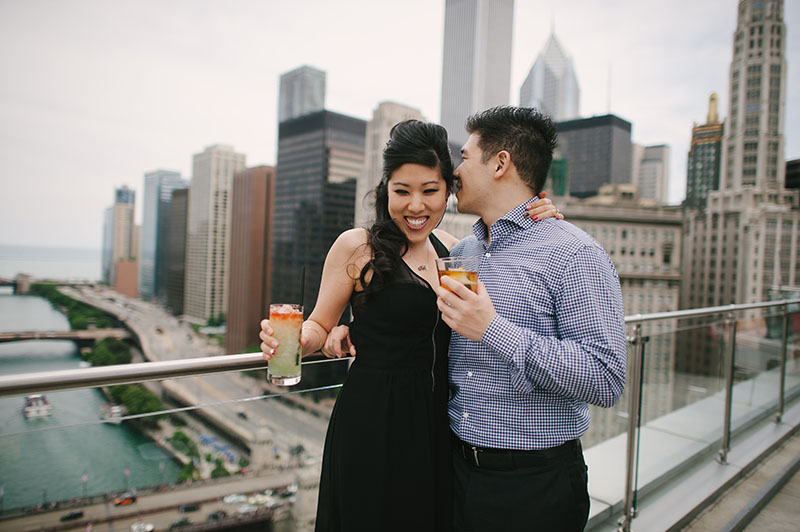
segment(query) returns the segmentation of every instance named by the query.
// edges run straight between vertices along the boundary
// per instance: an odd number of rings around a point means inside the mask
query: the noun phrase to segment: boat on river
[[[127,410],[124,406],[110,403],[106,403],[100,406],[100,414],[102,419],[117,424],[121,423],[121,418],[127,414]]]
[[[24,397],[23,413],[26,418],[44,417],[52,415],[52,406],[44,394],[33,394]]]

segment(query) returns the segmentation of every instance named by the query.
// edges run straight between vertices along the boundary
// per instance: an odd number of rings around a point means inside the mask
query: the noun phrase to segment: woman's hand
[[[356,351],[355,346],[351,343],[349,335],[349,327],[345,325],[341,325],[333,328],[328,335],[321,350],[324,356],[331,358],[341,358],[348,355],[356,356]]]
[[[260,346],[264,360],[269,361],[274,356],[275,350],[279,344],[278,340],[273,335],[274,333],[267,318],[261,321],[261,332],[259,333],[259,337],[262,341]],[[301,346],[306,346],[309,341],[305,327],[301,333],[300,342]]]
[[[538,221],[547,218],[554,217],[560,220],[564,220],[564,216],[552,202],[550,199],[546,198],[546,191],[541,191],[537,200],[526,207],[526,216],[532,218],[533,221]]]

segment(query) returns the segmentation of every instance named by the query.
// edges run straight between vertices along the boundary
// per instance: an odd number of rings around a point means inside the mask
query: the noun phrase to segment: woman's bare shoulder
[[[439,229],[434,229],[434,233],[437,238],[450,250],[455,244],[459,242],[459,239],[455,237],[443,230]]]

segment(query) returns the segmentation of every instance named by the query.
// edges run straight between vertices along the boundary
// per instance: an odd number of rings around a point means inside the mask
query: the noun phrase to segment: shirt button
[[[473,376],[473,372],[469,371],[468,370],[467,375],[468,377],[472,377]]]
[[[467,419],[469,417],[469,413],[464,412],[466,413],[463,414],[463,418]]]
[[[492,253],[489,252],[485,253],[485,257],[488,258],[492,257],[491,256],[491,254]]]

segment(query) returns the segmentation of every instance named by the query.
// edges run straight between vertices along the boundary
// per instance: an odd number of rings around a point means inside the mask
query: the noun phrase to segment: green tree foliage
[[[230,473],[225,467],[222,460],[218,457],[215,461],[215,468],[212,470],[211,475],[212,478],[216,478],[230,476]]]
[[[190,462],[184,465],[178,476],[178,483],[191,482],[196,478],[198,473],[196,468],[191,460]]]
[[[167,439],[173,447],[175,449],[179,452],[187,456],[192,457],[199,456],[199,452],[195,443],[182,431],[176,431],[173,436]]]
[[[80,330],[88,328],[91,319],[97,328],[109,328],[114,326],[115,320],[100,310],[77,301],[59,292],[57,286],[53,284],[36,283],[31,285],[30,293],[36,295],[43,297],[50,301],[54,306],[65,312],[69,321],[72,330]]]
[[[132,357],[130,348],[124,341],[114,338],[106,338],[96,343],[94,348],[86,355],[86,359],[94,366],[100,366],[122,364],[130,363]]]
[[[131,384],[110,387],[109,392],[114,401],[123,404],[130,414],[142,414],[160,411],[163,407],[158,397],[147,389],[139,385]],[[140,422],[148,426],[155,427],[159,419],[163,418],[163,415],[159,415],[140,418]]]

